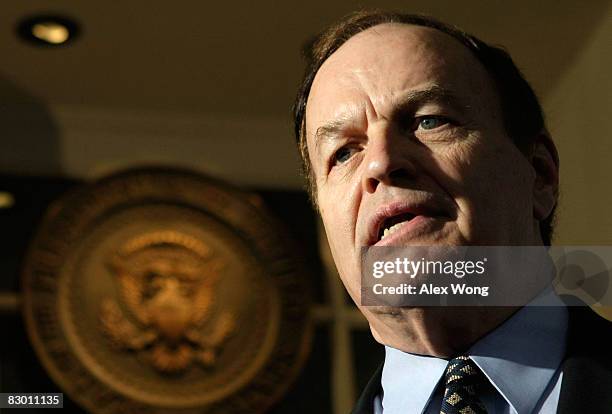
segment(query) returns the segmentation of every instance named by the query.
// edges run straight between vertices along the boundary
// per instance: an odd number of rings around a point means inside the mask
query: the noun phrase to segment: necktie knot
[[[441,414],[481,414],[486,413],[486,409],[478,397],[478,392],[486,380],[483,373],[469,357],[465,356],[459,356],[449,361],[445,373],[444,379],[445,390],[441,408]]]

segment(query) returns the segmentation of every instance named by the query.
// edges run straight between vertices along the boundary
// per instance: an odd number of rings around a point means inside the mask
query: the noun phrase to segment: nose
[[[417,171],[414,158],[417,144],[411,142],[410,138],[403,136],[399,136],[390,129],[382,129],[376,133],[370,134],[365,161],[365,170],[362,179],[363,190],[368,193],[374,193],[381,183],[390,186],[397,186],[408,181],[416,180],[417,175]]]

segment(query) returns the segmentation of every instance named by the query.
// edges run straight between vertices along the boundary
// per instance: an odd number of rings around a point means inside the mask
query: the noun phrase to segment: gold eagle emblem
[[[135,352],[144,353],[154,368],[163,373],[177,373],[187,369],[195,360],[205,367],[213,367],[221,347],[234,330],[236,321],[233,315],[228,312],[213,314],[215,292],[224,264],[213,257],[211,249],[199,240],[177,231],[158,231],[139,236],[129,241],[116,252],[112,253],[106,265],[116,277],[120,301],[107,298],[102,301],[100,309],[100,319],[102,330],[115,348]]]

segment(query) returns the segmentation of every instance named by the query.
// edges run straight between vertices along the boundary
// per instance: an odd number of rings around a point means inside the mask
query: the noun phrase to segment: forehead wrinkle
[[[415,26],[383,24],[368,29],[352,37],[327,59],[316,74],[311,93],[316,89],[318,94],[329,88],[328,83],[333,82],[334,90],[342,90],[341,100],[345,100],[346,93],[350,97],[351,89],[356,92],[351,99],[359,95],[361,102],[344,103],[345,108],[350,105],[359,106],[351,108],[354,115],[363,116],[365,127],[381,118],[388,119],[399,109],[406,109],[415,105],[416,98],[450,104],[464,113],[481,107],[479,100],[480,94],[475,92],[486,91],[490,79],[482,67],[473,68],[473,56],[453,39],[432,29]],[[322,137],[337,135],[349,122],[327,122],[328,128],[319,128],[314,135],[315,147],[319,147]],[[411,90],[428,87],[433,84],[441,87],[435,91],[433,87],[429,94],[421,96],[413,95]],[[322,98],[317,99],[317,104],[326,107],[328,97],[325,93]],[[311,95],[306,109],[309,114],[314,104]],[[468,89],[464,88],[456,82],[464,81]],[[459,90],[449,91],[451,87],[459,86]],[[345,114],[335,119],[351,118]],[[468,64],[471,70],[466,72]]]
[[[430,86],[419,89],[408,90],[407,92],[401,92],[392,97],[385,96],[378,100],[389,101],[392,103],[392,111],[409,108],[414,109],[429,102],[438,102],[447,104],[466,112],[471,108],[471,105],[465,102],[454,92],[450,89],[435,84]],[[314,135],[315,150],[318,151],[322,141],[332,141],[339,138],[342,133],[352,124],[354,124],[359,115],[359,109],[356,109],[342,112],[330,121],[317,128]],[[366,124],[374,121],[379,118],[386,119],[386,116],[378,113],[373,102],[368,97],[367,102],[363,105],[365,108],[365,120]],[[376,102],[380,105],[383,102]]]

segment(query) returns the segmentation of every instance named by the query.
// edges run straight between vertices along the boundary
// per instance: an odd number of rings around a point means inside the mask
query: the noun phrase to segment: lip
[[[441,217],[437,217],[418,215],[408,222],[403,223],[391,234],[390,234],[383,239],[377,241],[373,246],[394,246],[399,244],[398,242],[411,239],[418,235],[434,229],[441,223]]]
[[[381,206],[369,220],[366,246],[377,245],[375,246],[393,245],[398,239],[409,237],[432,227],[441,220],[448,221],[451,217],[442,208],[432,203],[417,203],[405,201],[391,203]],[[378,236],[385,221],[389,218],[406,213],[416,216],[409,221],[402,223],[398,229],[380,241]]]

